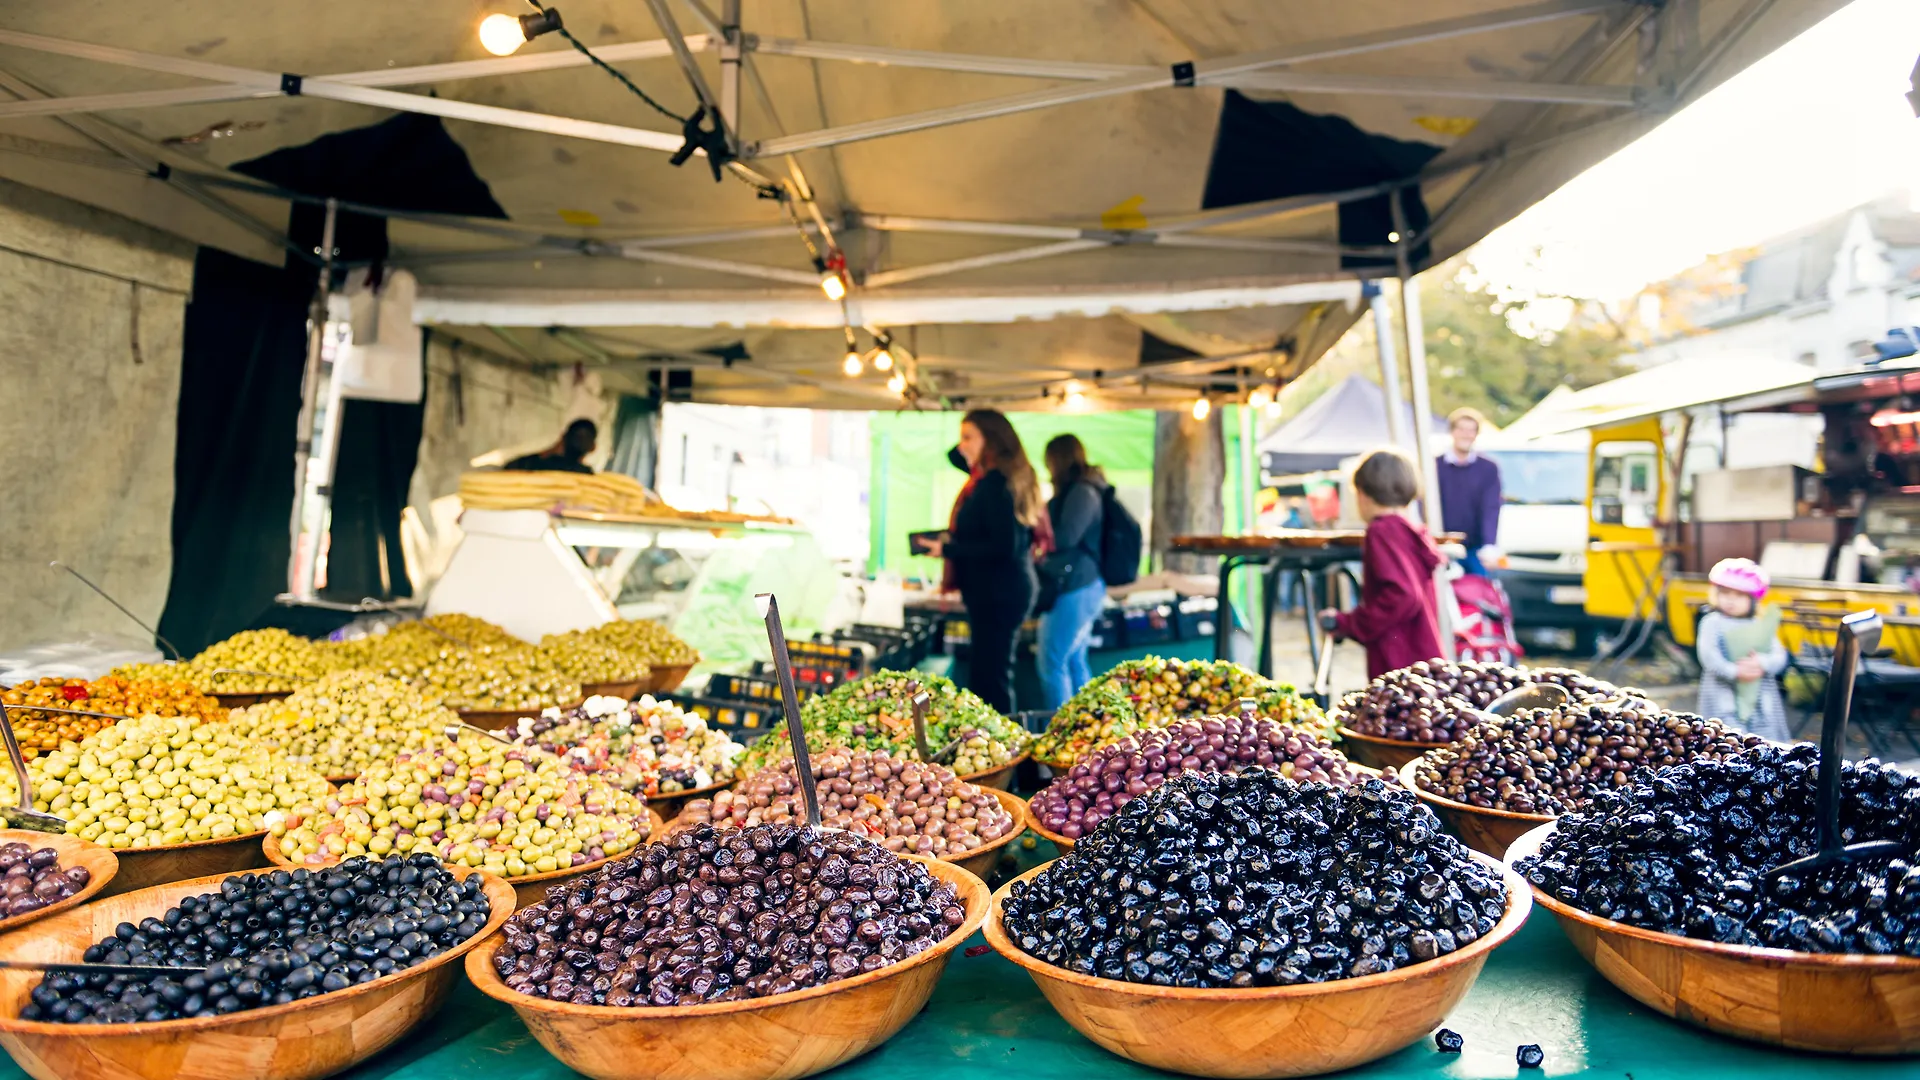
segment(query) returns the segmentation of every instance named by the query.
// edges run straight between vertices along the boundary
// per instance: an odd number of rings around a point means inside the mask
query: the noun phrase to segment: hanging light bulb
[[[1276,397],[1267,403],[1263,411],[1266,416],[1270,419],[1278,419],[1282,414],[1282,408],[1281,404]]]
[[[844,374],[850,377],[857,377],[864,373],[864,363],[858,351],[849,351],[844,357],[842,367]]]
[[[1086,397],[1078,382],[1069,381],[1065,386],[1063,394],[1063,405],[1070,410],[1078,410],[1086,407]]]
[[[489,15],[480,22],[478,32],[482,47],[494,55],[505,56],[513,54],[522,45],[533,38],[562,28],[563,24],[558,9],[547,8],[533,14],[518,16],[499,13]]]
[[[896,371],[887,381],[886,385],[888,390],[896,394],[900,394],[906,389],[906,380],[903,374]]]
[[[1192,407],[1191,414],[1196,421],[1205,421],[1210,414],[1211,404],[1208,398],[1202,396],[1195,399]]]
[[[872,358],[873,365],[876,370],[883,372],[893,370],[895,363],[894,358],[887,344],[883,342],[876,350]]]
[[[842,274],[843,265],[836,254],[831,262],[824,257],[815,257],[813,261],[815,270],[820,275],[819,282],[822,291],[829,300],[837,302],[846,296],[846,282]]]
[[[1271,391],[1266,386],[1256,386],[1248,395],[1247,403],[1250,408],[1257,409],[1264,409],[1273,399]]]
[[[1387,239],[1390,244],[1396,244],[1400,242],[1401,234],[1397,231],[1390,231],[1387,235]]]

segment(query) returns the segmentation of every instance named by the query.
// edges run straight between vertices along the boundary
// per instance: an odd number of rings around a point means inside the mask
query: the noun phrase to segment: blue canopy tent
[[[1270,476],[1293,475],[1336,469],[1342,460],[1394,441],[1388,427],[1386,397],[1380,385],[1356,374],[1342,381],[1256,445],[1264,473]],[[1403,403],[1401,431],[1415,431],[1412,408]],[[1441,431],[1445,421],[1435,416],[1428,430]]]

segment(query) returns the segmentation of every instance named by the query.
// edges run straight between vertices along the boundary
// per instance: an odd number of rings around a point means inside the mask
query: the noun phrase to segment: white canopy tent
[[[736,158],[717,184],[701,160],[671,166],[684,132],[552,34],[507,57],[487,58],[474,35],[481,14],[530,8],[457,2],[285,4],[190,0],[154,5],[75,0],[0,13],[1,174],[257,260],[287,258],[288,194],[227,167],[403,111],[440,117],[508,216],[502,220],[390,214],[393,259],[421,280],[417,318],[513,360],[598,365],[610,387],[640,389],[661,369],[692,369],[692,400],[827,407],[899,408],[883,374],[842,375],[848,327],[866,352],[889,334],[910,401],[1054,407],[1072,390],[1083,407],[1171,406],[1298,374],[1359,316],[1359,278],[1402,274],[1447,257],[1833,9],[1840,0],[1506,1],[1111,0],[1070,6],[963,0],[921,3],[568,0],[563,18],[579,41],[680,117],[707,103],[724,121],[705,144]],[[1203,210],[1222,146],[1223,96],[1230,91],[1349,123],[1366,137],[1429,144],[1435,155],[1405,174]],[[1374,238],[1342,234],[1342,209],[1398,191],[1417,193],[1425,215]],[[845,307],[822,296],[814,253],[845,262]],[[1288,168],[1313,150],[1278,143],[1257,149]],[[1143,361],[1154,338],[1173,354]],[[701,350],[743,348],[744,361]]]

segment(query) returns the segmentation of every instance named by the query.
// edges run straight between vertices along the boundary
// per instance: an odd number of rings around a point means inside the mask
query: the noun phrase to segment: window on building
[[[1803,365],[1809,367],[1817,367],[1818,363],[1818,356],[1816,352],[1811,351],[1807,351],[1799,354],[1797,358],[1798,362]]]

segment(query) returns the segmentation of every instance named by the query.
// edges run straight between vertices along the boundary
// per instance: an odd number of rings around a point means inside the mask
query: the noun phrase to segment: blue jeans
[[[1485,577],[1490,577],[1479,556],[1478,549],[1469,549],[1460,561],[1461,566],[1467,573]]]
[[[1104,606],[1106,591],[1104,583],[1097,580],[1085,586],[1060,595],[1051,610],[1041,617],[1038,634],[1038,667],[1045,708],[1050,711],[1057,710],[1080,688],[1092,680],[1088,661],[1091,627]]]

